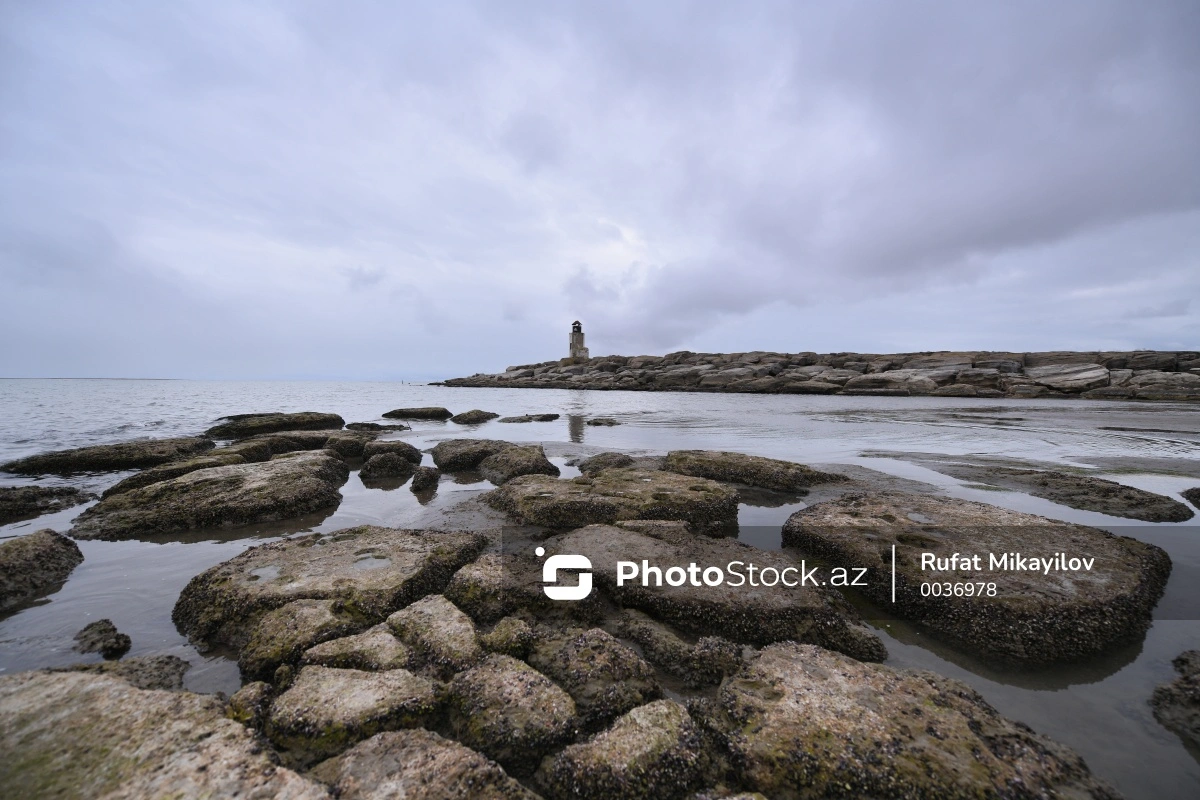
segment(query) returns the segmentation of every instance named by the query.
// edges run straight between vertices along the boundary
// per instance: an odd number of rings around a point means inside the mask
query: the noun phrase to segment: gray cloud
[[[1200,291],[1200,6],[1178,2],[756,4],[749,9],[726,3],[502,4],[80,3],[5,4],[0,16],[0,334],[21,344],[0,356],[0,375],[143,374],[215,377],[435,377],[557,357],[569,321],[583,318],[594,353],[763,347],[876,351],[954,347],[1195,347],[1200,323],[1191,301]]]

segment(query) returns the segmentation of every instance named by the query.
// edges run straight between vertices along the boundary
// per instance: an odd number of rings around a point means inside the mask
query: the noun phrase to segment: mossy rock
[[[297,662],[306,651],[317,644],[358,632],[369,624],[370,618],[361,611],[339,599],[306,599],[292,602],[263,614],[249,630],[247,640],[240,650],[238,661],[242,674],[254,680],[271,680],[280,666]]]
[[[301,660],[301,664],[374,671],[405,668],[410,667],[413,657],[411,649],[396,638],[386,623],[381,623],[361,633],[333,639],[316,645],[305,651]]]
[[[73,487],[25,486],[0,487],[0,525],[6,525],[13,522],[35,517],[73,507],[95,498],[95,495]]]
[[[345,424],[344,418],[336,414],[317,412],[240,414],[223,418],[224,421],[206,431],[205,436],[217,439],[238,439],[260,434],[292,430],[341,429]]]
[[[470,618],[442,595],[430,595],[388,616],[387,625],[398,638],[412,649],[416,658],[425,664],[443,680],[473,665],[484,655],[478,642],[474,625]]]
[[[16,460],[0,465],[0,472],[27,474],[68,474],[86,472],[118,471],[149,468],[172,461],[191,457],[212,449],[215,445],[211,439],[200,437],[182,437],[163,439],[145,439],[44,453]]]
[[[846,481],[846,477],[840,474],[823,472],[804,465],[786,461],[732,452],[697,450],[670,451],[664,462],[664,469],[681,474],[781,491],[802,491],[815,484]]]
[[[560,469],[548,460],[541,445],[527,445],[507,448],[484,459],[479,465],[479,469],[483,476],[495,484],[500,485],[518,476],[533,474],[543,474],[557,477],[560,473]]]
[[[0,611],[16,608],[57,590],[63,584],[74,568],[84,560],[78,545],[69,538],[50,529],[44,529],[30,534],[0,542]]]

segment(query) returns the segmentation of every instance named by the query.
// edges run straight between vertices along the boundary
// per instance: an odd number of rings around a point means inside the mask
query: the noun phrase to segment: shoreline
[[[1057,351],[1020,353],[996,351],[946,351],[892,354],[751,352],[722,354],[679,351],[660,356],[604,356],[585,359],[571,358],[508,367],[503,373],[481,373],[431,384],[455,387],[528,388],[781,394],[831,394],[855,396],[923,396],[995,398],[1069,398],[1160,401],[1200,401],[1200,351]]]

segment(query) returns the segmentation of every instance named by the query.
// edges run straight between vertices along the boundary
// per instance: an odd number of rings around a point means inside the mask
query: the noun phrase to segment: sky
[[[1066,2],[515,2],[76,2],[0,0],[0,377],[132,377],[411,380],[452,377],[566,356],[570,322],[581,319],[593,355],[745,350],[896,352],[931,350],[1200,349],[1200,2],[1147,0]]]

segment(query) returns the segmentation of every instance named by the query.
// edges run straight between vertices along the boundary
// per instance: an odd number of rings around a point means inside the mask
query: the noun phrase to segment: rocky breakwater
[[[1133,351],[1129,352],[929,352],[894,354],[757,352],[721,354],[682,351],[660,356],[604,356],[581,361],[568,359],[510,367],[500,374],[481,374],[444,381],[449,386],[526,388],[574,388],[607,390],[832,394],[900,396],[919,395],[994,398],[1074,397],[1171,401],[1200,400],[1200,352]]]

